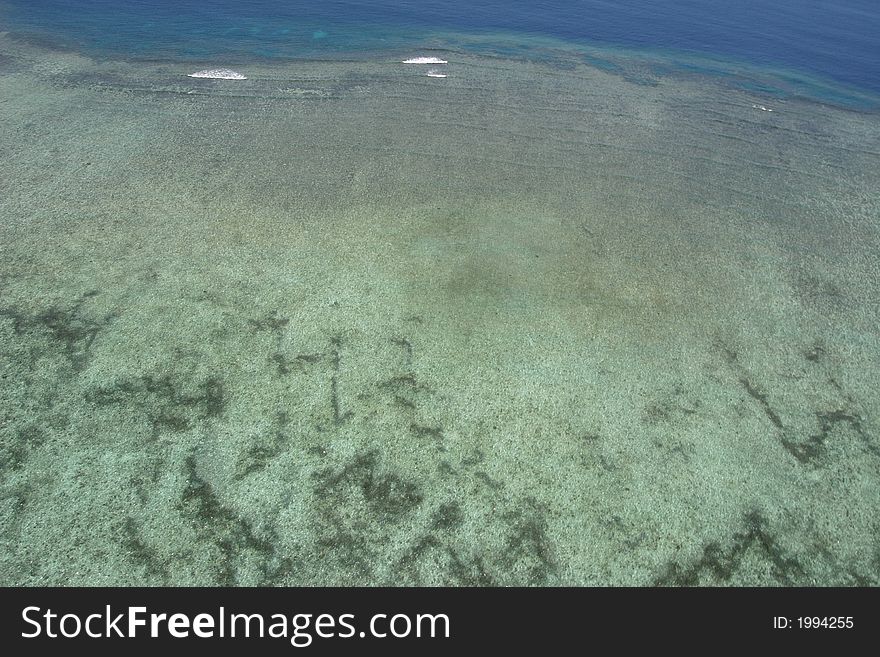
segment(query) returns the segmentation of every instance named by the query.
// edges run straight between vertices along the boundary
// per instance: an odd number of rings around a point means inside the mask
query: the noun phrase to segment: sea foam
[[[430,57],[422,56],[420,57],[415,57],[404,60],[402,63],[409,64],[447,64],[447,61],[436,57]]]
[[[188,77],[229,80],[243,80],[248,79],[243,75],[230,69],[222,68],[216,69],[206,69],[198,71],[194,73],[188,74]]]

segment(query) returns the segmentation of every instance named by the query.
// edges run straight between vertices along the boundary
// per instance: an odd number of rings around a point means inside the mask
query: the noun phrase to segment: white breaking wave
[[[403,60],[402,64],[403,63],[408,64],[447,64],[447,61],[436,57],[414,57],[409,59]]]
[[[243,75],[230,69],[219,68],[217,69],[207,69],[188,74],[188,77],[229,80],[243,80],[248,79]]]
[[[447,74],[440,72],[435,69],[431,69],[425,74],[429,77],[440,78],[446,78]]]

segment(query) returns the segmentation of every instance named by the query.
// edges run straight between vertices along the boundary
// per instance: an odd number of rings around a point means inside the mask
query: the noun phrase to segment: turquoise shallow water
[[[880,126],[876,112],[852,110],[872,93],[777,64],[769,69],[724,57],[605,47],[516,30],[403,29],[398,16],[392,41],[352,54],[261,56],[252,50],[265,24],[231,50],[184,54],[180,45],[199,46],[195,17],[176,33],[158,30],[166,45],[131,53],[94,28],[59,45],[51,31],[0,30],[0,479],[0,584],[407,585],[876,585],[880,579],[880,398],[880,261]],[[242,71],[247,80],[223,81],[188,78],[195,69],[221,64]],[[319,17],[297,32],[304,43],[333,41],[335,30]],[[424,53],[444,58],[446,78],[427,78],[428,67],[400,62]]]

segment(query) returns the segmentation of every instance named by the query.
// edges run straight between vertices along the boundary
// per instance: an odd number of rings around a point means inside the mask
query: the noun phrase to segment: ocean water
[[[415,39],[440,31],[491,34],[500,32],[565,39],[573,43],[640,49],[672,55],[700,55],[818,77],[880,93],[880,15],[873,0],[744,0],[732,3],[721,0],[622,0],[544,0],[540,2],[484,0],[473,3],[443,1],[417,2],[390,0],[331,0],[323,3],[304,0],[256,0],[244,3],[232,0],[203,0],[118,2],[114,0],[4,0],[2,16],[10,28],[43,34],[48,38],[97,55],[195,59],[228,55],[291,59],[309,57],[357,56],[391,47],[405,48]]]
[[[880,580],[880,135],[877,10],[869,1],[699,2],[203,2],[0,2],[0,445],[0,583],[7,585],[877,585]],[[214,66],[236,69],[246,80],[194,79],[189,73]],[[401,63],[418,55],[448,61],[434,66]]]

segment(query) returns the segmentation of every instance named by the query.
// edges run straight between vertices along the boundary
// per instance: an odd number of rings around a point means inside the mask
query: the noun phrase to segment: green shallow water
[[[772,97],[698,76],[669,76],[599,65],[564,49],[542,63],[445,49],[449,78],[432,79],[392,57],[373,62],[250,63],[243,83],[193,80],[175,63],[100,62],[2,37],[0,41],[0,465],[0,584],[409,585],[876,585],[880,576],[880,447],[878,443],[880,118],[788,97]]]

